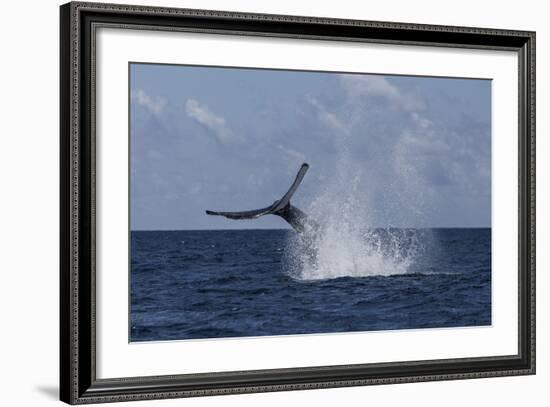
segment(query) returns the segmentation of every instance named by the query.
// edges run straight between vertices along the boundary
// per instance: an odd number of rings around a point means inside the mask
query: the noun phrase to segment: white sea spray
[[[422,247],[417,232],[413,229],[383,228],[373,227],[373,220],[369,213],[369,198],[368,191],[361,188],[362,182],[362,170],[348,161],[344,157],[336,167],[332,178],[326,182],[322,191],[305,210],[318,224],[320,228],[307,230],[301,234],[295,234],[289,239],[286,254],[286,268],[292,277],[299,280],[308,280],[331,279],[343,277],[385,276],[407,273]]]

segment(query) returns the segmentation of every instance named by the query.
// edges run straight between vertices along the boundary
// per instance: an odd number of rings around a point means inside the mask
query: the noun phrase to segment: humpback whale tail
[[[267,207],[259,209],[235,212],[221,212],[206,210],[206,215],[223,216],[230,219],[254,219],[266,215],[273,214],[281,217],[290,224],[293,228],[299,232],[303,232],[308,224],[314,226],[305,213],[290,204],[290,200],[296,191],[303,179],[309,167],[308,163],[304,163],[299,170],[293,183],[289,189],[281,199],[276,201],[271,205]]]

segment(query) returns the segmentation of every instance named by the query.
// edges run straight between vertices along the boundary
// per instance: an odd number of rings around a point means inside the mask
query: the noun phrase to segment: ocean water
[[[313,241],[299,237],[291,230],[269,230],[167,231],[131,231],[130,311],[130,341],[148,341],[345,332],[452,327],[491,325],[491,229],[396,229],[363,231],[359,237],[327,231],[326,236]]]

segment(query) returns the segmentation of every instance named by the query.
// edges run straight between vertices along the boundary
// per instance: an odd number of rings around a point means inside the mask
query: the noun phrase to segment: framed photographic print
[[[503,30],[72,2],[61,7],[61,400],[71,404],[531,374],[535,374],[535,33]]]

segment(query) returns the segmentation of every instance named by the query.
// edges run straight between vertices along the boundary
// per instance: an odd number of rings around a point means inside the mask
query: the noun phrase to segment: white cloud
[[[242,141],[242,138],[234,133],[227,124],[224,118],[213,113],[206,105],[202,105],[197,101],[193,99],[188,99],[185,104],[185,111],[188,116],[202,125],[210,131],[220,143],[225,144]]]
[[[136,102],[139,105],[147,109],[152,113],[159,115],[165,107],[167,103],[166,99],[159,97],[152,97],[143,90],[139,89],[132,92],[131,96],[132,100]]]
[[[430,120],[426,118],[421,116],[417,113],[412,113],[411,116],[414,122],[422,129],[427,129],[425,130],[432,128],[433,124],[434,123]]]
[[[414,218],[420,222],[433,211],[434,196],[441,188],[454,180],[451,174],[452,164],[442,162],[441,157],[453,157],[448,138],[448,130],[433,122],[423,98],[381,76],[341,75],[339,79],[344,93],[339,105],[327,106],[308,94],[306,101],[316,109],[317,120],[331,132],[338,130],[344,137],[334,138],[335,148],[347,156],[343,168],[356,168],[351,164],[358,163],[358,170],[350,171],[342,178],[349,179],[350,174],[360,176],[360,188],[370,194],[361,197],[365,202],[365,207],[371,209],[373,218],[391,221],[398,224]],[[453,160],[452,165],[462,165]],[[337,171],[343,171],[337,166]]]
[[[339,132],[345,133],[349,133],[349,129],[337,116],[337,115],[331,112],[322,104],[318,100],[312,96],[308,94],[306,97],[306,101],[312,105],[317,111],[318,116],[321,122],[328,126],[331,130],[335,130]]]
[[[385,78],[381,76],[371,75],[345,75],[340,75],[340,79],[347,91],[352,96],[360,97],[364,96],[379,97],[384,99],[394,107],[408,111],[417,111],[425,108],[424,103],[419,98],[400,89],[391,83]]]
[[[297,160],[301,162],[305,162],[305,155],[302,153],[289,148],[282,146],[284,145],[279,144],[277,147],[287,155],[292,158]]]

